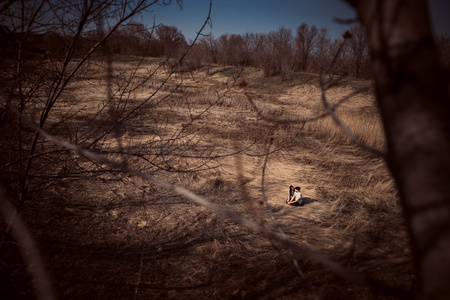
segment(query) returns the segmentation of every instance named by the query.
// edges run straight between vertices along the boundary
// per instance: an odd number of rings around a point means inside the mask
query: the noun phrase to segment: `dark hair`
[[[294,186],[291,185],[289,188],[292,189],[294,189]]]
[[[300,191],[302,189],[299,187],[295,187],[295,189]]]

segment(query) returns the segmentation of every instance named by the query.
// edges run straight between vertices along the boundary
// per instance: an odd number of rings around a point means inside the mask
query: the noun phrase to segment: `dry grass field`
[[[243,70],[213,66],[187,73],[176,73],[140,111],[121,127],[116,137],[104,141],[105,150],[148,151],[160,146],[162,136],[178,138],[171,146],[172,151],[187,141],[192,145],[191,158],[157,157],[151,162],[131,158],[127,161],[131,166],[190,189],[213,202],[233,209],[275,231],[281,228],[288,238],[323,254],[352,270],[369,275],[383,284],[410,290],[415,279],[406,232],[393,181],[382,159],[358,147],[327,117],[302,124],[279,124],[262,119],[247,99],[248,94],[263,116],[281,119],[310,118],[323,113],[318,75],[298,73],[289,81],[281,81],[278,77],[264,78],[260,70],[249,68]],[[114,173],[108,173],[101,178],[66,182],[43,191],[24,206],[22,217],[36,239],[58,298],[69,299],[314,299],[307,286],[296,273],[289,251],[227,218],[134,176],[127,175],[115,180]],[[365,143],[381,149],[386,145],[370,82],[351,79],[336,80],[327,90],[327,99],[334,105],[356,91],[361,91],[338,105],[335,113]],[[394,297],[385,290],[355,285],[302,253],[294,253],[306,278],[321,299],[389,299]],[[74,122],[87,122],[104,101],[107,84],[103,73],[93,73],[90,79],[73,83],[68,92],[67,101],[56,108],[51,120],[57,124],[59,116],[71,111],[79,112]],[[1,292],[10,299],[31,299],[33,294],[31,282],[11,240],[3,248],[7,256],[1,272]],[[141,102],[159,87],[167,69],[160,69],[153,78],[132,91],[123,110]],[[291,207],[284,204],[289,185],[301,186],[305,202],[303,207]],[[127,78],[132,61],[113,64],[113,84],[120,85],[121,79]],[[138,74],[145,74],[155,66],[150,62],[138,69]],[[195,168],[196,172],[170,172],[173,166],[181,168]],[[171,166],[166,170],[154,169],[152,162],[165,163]],[[263,177],[265,194],[270,207],[263,203],[261,184]],[[111,153],[111,157],[121,159],[120,153]],[[263,175],[263,168],[268,148],[267,164]],[[246,80],[246,87],[238,87],[242,80]],[[246,149],[236,155],[228,155],[241,149]],[[59,133],[57,125],[51,133]]]

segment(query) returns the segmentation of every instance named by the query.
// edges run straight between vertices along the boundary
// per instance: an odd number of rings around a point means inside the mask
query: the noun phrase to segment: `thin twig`
[[[136,286],[134,297],[134,299],[136,299],[140,283],[141,279],[141,277],[143,266],[144,254],[145,244],[143,241],[142,245],[141,256],[140,267],[138,276],[138,280]]]
[[[138,292],[141,280],[141,277],[143,268],[144,254],[145,246],[147,241],[147,237],[148,235],[146,231],[148,230],[145,230],[145,234],[144,234],[142,242],[142,246],[141,255],[139,272],[134,297],[135,300],[137,297]],[[146,209],[142,210],[142,211],[144,215],[144,220],[146,216]],[[146,191],[143,191],[142,195],[142,199],[144,202],[145,192]],[[145,229],[147,229],[147,223],[145,226]]]

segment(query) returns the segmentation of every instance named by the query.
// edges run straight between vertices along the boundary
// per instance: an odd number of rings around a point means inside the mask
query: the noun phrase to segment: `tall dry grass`
[[[366,144],[381,150],[385,149],[386,146],[384,130],[381,119],[378,113],[372,108],[360,109],[339,109],[336,113],[342,123],[350,129],[356,137]],[[339,144],[352,144],[353,142],[351,138],[336,124],[330,116],[305,124],[305,130],[319,139],[324,140],[333,141]],[[323,112],[323,110],[316,109],[316,113],[317,115]]]

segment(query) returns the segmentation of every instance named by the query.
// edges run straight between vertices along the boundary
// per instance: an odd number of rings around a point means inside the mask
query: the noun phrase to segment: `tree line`
[[[339,55],[333,63],[333,74],[340,75],[348,75],[356,78],[371,79],[373,75],[369,50],[369,43],[364,30],[360,24],[355,24],[339,38],[331,38],[326,28],[319,28],[303,23],[295,31],[282,27],[275,31],[264,33],[225,34],[216,39],[211,35],[204,37],[196,44],[189,57],[190,61],[195,63],[199,66],[204,62],[217,64],[239,66],[252,66],[262,69],[265,77],[279,75],[284,80],[288,80],[294,72],[307,72],[320,74],[330,66],[338,51]],[[450,50],[450,38],[444,34],[435,38],[444,65],[448,68],[450,64],[449,54]]]
[[[210,34],[204,36],[192,47],[185,61],[192,69],[197,69],[206,64],[216,64],[236,66],[250,66],[262,69],[265,77],[280,75],[283,80],[288,80],[294,72],[307,72],[321,74],[330,64],[338,50],[340,54],[334,63],[333,74],[340,75],[349,75],[356,78],[372,79],[372,72],[366,35],[362,27],[358,24],[351,27],[342,37],[330,38],[327,28],[319,28],[303,23],[295,31],[282,27],[277,30],[265,33],[224,34],[217,38]],[[114,31],[105,43],[105,47],[111,55],[120,56],[130,55],[135,56],[176,58],[186,51],[189,45],[181,30],[176,27],[162,24],[148,28],[141,23],[131,21]],[[64,55],[73,37],[54,31],[31,35],[28,39],[30,52],[54,55],[58,53]],[[98,41],[98,32],[94,30],[80,38],[74,52],[83,54]],[[445,67],[450,65],[450,38],[446,35],[440,35],[435,38]],[[18,37],[3,26],[1,34],[3,44],[11,46]],[[9,48],[5,47],[2,54],[6,55]],[[348,42],[342,43],[345,38]]]
[[[196,46],[190,56],[199,61],[238,66],[252,66],[262,69],[265,77],[279,75],[284,80],[288,80],[294,72],[303,72],[320,73],[329,66],[335,54],[341,46],[343,38],[333,39],[329,37],[327,29],[308,25],[303,23],[297,29],[294,34],[291,29],[282,27],[275,31],[264,33],[227,34],[215,39],[211,36],[204,37]],[[335,72],[339,74],[349,74],[361,78],[370,78],[370,66],[368,54],[367,41],[360,26],[354,26],[350,29],[352,34],[351,42],[344,44],[339,61],[335,65]]]

